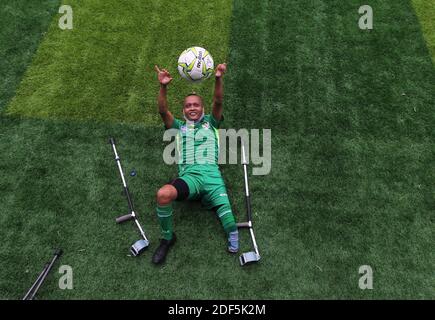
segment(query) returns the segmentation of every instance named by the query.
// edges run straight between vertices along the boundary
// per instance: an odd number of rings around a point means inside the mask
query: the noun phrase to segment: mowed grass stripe
[[[318,1],[308,3],[279,1],[265,2],[238,1],[234,5],[234,20],[231,38],[231,64],[238,69],[231,69],[227,82],[227,125],[252,128],[272,128],[272,173],[254,186],[253,197],[267,197],[267,203],[255,204],[259,243],[267,246],[264,253],[283,258],[283,263],[272,262],[268,275],[257,273],[254,291],[261,292],[262,280],[280,284],[274,287],[289,297],[369,298],[430,297],[435,290],[429,284],[429,274],[434,265],[433,254],[430,249],[434,227],[429,199],[434,198],[430,182],[435,172],[431,168],[434,112],[433,69],[418,22],[408,2],[375,3],[375,29],[367,32],[358,29],[358,1]],[[370,263],[378,277],[376,291],[363,291],[358,288],[358,267]]]
[[[126,202],[121,193],[121,186],[110,146],[107,142],[108,137],[114,135],[118,140],[118,147],[140,217],[149,236],[155,245],[160,233],[154,211],[154,199],[156,188],[175,173],[172,167],[161,165],[161,145],[153,143],[161,138],[161,132],[155,130],[122,126],[104,126],[91,122],[80,123],[67,121],[62,122],[1,117],[0,122],[1,126],[0,145],[3,151],[0,156],[0,169],[3,175],[0,181],[0,200],[2,204],[0,211],[2,226],[0,255],[5,263],[0,273],[0,298],[18,299],[25,293],[54,247],[61,247],[64,251],[62,262],[73,267],[75,289],[68,292],[58,289],[55,275],[41,291],[39,296],[52,299],[80,297],[153,297],[157,285],[144,279],[151,278],[151,265],[146,254],[140,261],[127,257],[129,245],[137,240],[137,234],[132,225],[117,226],[113,218],[126,211]],[[134,166],[140,179],[129,179],[128,172]],[[140,271],[129,280],[125,276],[132,267]],[[141,289],[133,290],[129,287],[136,282]],[[113,293],[106,294],[109,287]]]
[[[431,1],[421,0],[411,0],[415,11],[420,21],[421,27],[424,34],[426,40],[427,46],[431,54],[434,65],[435,63],[435,18],[434,20],[435,14],[435,2]]]
[[[193,87],[180,77],[176,68],[179,54],[188,47],[196,45],[205,47],[210,51],[216,63],[225,62],[227,55],[230,20],[232,4],[232,0],[215,0],[206,2],[157,0],[146,1],[92,0],[81,0],[67,3],[71,5],[74,11],[74,29],[63,31],[58,28],[58,17],[53,20],[48,33],[22,83],[15,98],[6,110],[8,114],[28,117],[66,119],[91,119],[101,121],[126,122],[142,123],[148,125],[160,125],[160,120],[156,112],[156,96],[158,85],[154,69],[155,64],[168,69],[175,78],[170,91],[169,101],[171,107],[177,115],[181,110],[182,97],[193,90],[203,95],[207,103],[211,105],[212,80]]]
[[[15,90],[19,83],[38,46],[40,41],[49,25],[52,17],[58,7],[59,1],[48,0],[34,1],[25,1],[3,0],[0,4],[0,72],[1,76],[0,81],[0,110],[2,110],[9,100],[14,96]]]

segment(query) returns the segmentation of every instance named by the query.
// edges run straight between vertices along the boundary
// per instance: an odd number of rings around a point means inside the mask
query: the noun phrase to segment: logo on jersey
[[[207,129],[211,128],[210,127],[210,126],[209,122],[205,122],[202,124],[202,128]]]

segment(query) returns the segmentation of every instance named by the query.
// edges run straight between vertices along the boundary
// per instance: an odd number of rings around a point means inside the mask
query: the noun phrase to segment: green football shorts
[[[201,200],[202,204],[208,209],[227,204],[230,205],[224,181],[219,170],[211,170],[213,171],[190,172],[186,172],[179,176],[179,178],[186,182],[189,188],[188,200]]]

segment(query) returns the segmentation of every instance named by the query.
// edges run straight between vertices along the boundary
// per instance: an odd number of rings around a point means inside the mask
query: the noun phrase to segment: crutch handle
[[[240,222],[242,223],[238,223],[236,224],[238,228],[248,228],[252,227],[252,226],[251,222]]]
[[[126,221],[128,221],[132,219],[133,219],[133,215],[129,214],[125,215],[124,215],[116,218],[116,223],[122,223]]]

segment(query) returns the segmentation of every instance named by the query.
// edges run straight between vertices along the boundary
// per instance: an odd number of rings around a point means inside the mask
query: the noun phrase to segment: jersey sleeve
[[[176,118],[175,117],[172,125],[170,129],[180,129],[183,123],[183,122]]]
[[[224,119],[224,118],[222,115],[221,120],[218,120],[214,118],[213,114],[209,114],[209,121],[212,126],[217,129],[219,128]]]

